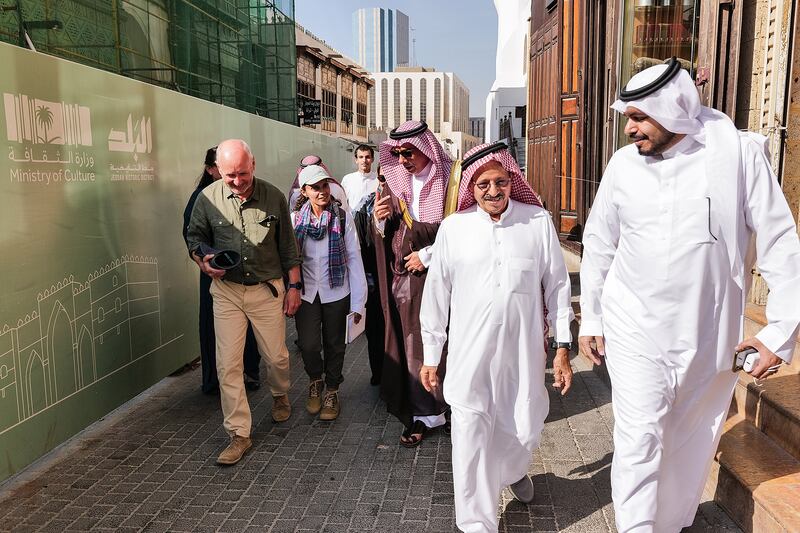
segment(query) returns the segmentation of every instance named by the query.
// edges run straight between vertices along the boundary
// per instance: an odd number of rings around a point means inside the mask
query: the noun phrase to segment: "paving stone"
[[[359,533],[364,532],[409,532],[444,533],[455,531],[451,443],[443,431],[430,431],[419,448],[405,449],[397,444],[403,426],[387,413],[376,388],[371,386],[364,338],[349,347],[345,365],[346,385],[340,394],[343,410],[336,422],[324,423],[304,412],[307,382],[299,355],[293,347],[294,325],[288,327],[292,361],[290,400],[295,411],[287,423],[272,424],[270,412],[272,402],[267,388],[247,393],[253,416],[253,447],[239,464],[229,468],[218,468],[214,459],[229,440],[222,429],[219,400],[199,393],[200,369],[168,378],[169,388],[135,407],[105,430],[90,430],[76,437],[80,445],[61,447],[65,458],[38,474],[41,480],[28,481],[29,490],[0,491],[0,530],[12,523],[15,531],[202,532],[206,531]],[[550,390],[551,407],[539,449],[533,454],[530,469],[536,491],[533,505],[525,506],[503,491],[498,508],[500,533],[539,531],[614,532],[614,517],[610,497],[611,430],[613,426],[610,391],[580,358],[576,358],[573,389],[566,398]],[[704,502],[690,532],[739,531],[714,502]]]

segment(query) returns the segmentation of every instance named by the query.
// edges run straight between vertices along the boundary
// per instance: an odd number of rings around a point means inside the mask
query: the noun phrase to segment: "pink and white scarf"
[[[541,201],[524,177],[516,161],[507,149],[502,149],[488,154],[477,160],[464,169],[460,183],[457,210],[460,211],[469,207],[476,203],[473,191],[472,180],[479,169],[488,162],[495,161],[501,164],[511,177],[512,186],[510,196],[515,201],[542,207]],[[490,146],[490,144],[483,144],[472,148],[464,154],[464,161],[472,155]]]
[[[419,204],[419,212],[414,213],[420,222],[431,223],[441,222],[443,216],[446,190],[451,168],[452,162],[432,132],[426,127],[422,132],[414,136],[398,139],[390,138],[379,145],[379,159],[382,173],[385,177],[388,185],[394,195],[405,201],[408,206],[412,205],[412,177],[399,160],[391,151],[405,144],[411,144],[431,160],[432,166],[429,176],[420,193]],[[425,123],[416,121],[406,121],[391,133],[401,133],[420,128]]]

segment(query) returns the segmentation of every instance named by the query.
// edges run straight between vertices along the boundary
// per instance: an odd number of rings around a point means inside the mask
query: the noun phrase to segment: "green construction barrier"
[[[0,156],[0,251],[3,281],[0,290],[0,478],[5,479],[129,399],[198,356],[197,323],[198,270],[186,254],[181,232],[183,209],[201,172],[205,149],[228,137],[248,140],[256,157],[257,175],[287,191],[301,155],[316,153],[340,176],[352,170],[352,144],[61,59],[0,43],[0,96],[0,141],[6,141]]]

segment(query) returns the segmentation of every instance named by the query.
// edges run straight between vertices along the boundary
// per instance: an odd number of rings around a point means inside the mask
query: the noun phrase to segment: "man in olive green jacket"
[[[218,456],[217,463],[228,465],[237,463],[252,445],[250,435],[252,422],[243,379],[243,352],[248,321],[252,324],[260,353],[267,366],[267,379],[273,398],[272,418],[276,423],[289,419],[291,411],[288,399],[289,379],[289,356],[285,341],[285,316],[294,316],[300,304],[300,256],[295,239],[284,195],[273,185],[254,177],[255,160],[247,144],[241,140],[232,139],[220,143],[217,150],[217,166],[222,177],[202,191],[193,209],[187,233],[187,242],[202,271],[213,278],[210,292],[213,298],[214,320],[217,348],[217,369],[225,428],[231,438],[230,445]],[[214,253],[207,253],[209,248],[216,250],[231,250],[240,255],[241,263],[228,269],[215,268]],[[288,289],[284,285],[284,273],[289,277]]]

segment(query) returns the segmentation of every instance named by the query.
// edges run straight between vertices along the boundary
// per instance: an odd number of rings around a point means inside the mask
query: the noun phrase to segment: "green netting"
[[[15,44],[26,45],[18,29],[24,24],[28,36],[37,50],[256,114],[289,123],[296,123],[296,59],[294,29],[294,0],[20,0],[0,13],[0,40]],[[43,26],[54,26],[56,21],[59,29],[47,29]]]

